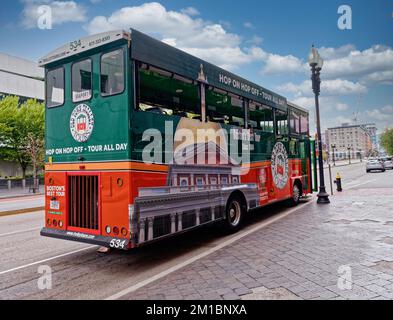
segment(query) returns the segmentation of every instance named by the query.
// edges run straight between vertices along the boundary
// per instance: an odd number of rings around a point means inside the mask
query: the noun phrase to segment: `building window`
[[[101,74],[100,78],[101,88],[101,92],[102,96],[109,96],[121,93],[124,91],[125,84],[124,75],[124,58],[123,49],[120,49],[101,55]]]
[[[204,179],[200,177],[197,177],[196,180],[196,184],[198,188],[198,189],[202,189],[204,185]]]
[[[78,102],[90,99],[92,94],[92,64],[90,58],[82,61],[77,62],[72,65],[72,98],[73,102]]]
[[[237,176],[233,176],[232,179],[232,183],[234,184],[238,184],[239,182],[239,178]]]
[[[146,111],[166,115],[173,115],[182,117],[186,117],[190,119],[201,119],[200,109],[199,86],[195,81],[149,65],[141,63],[139,67],[139,110]]]
[[[215,177],[211,177],[210,180],[210,184],[213,185],[217,185],[217,178]]]
[[[228,183],[228,177],[221,177],[221,185],[227,185]]]
[[[47,72],[46,81],[46,103],[48,108],[59,106],[64,104],[64,68],[62,67]]]
[[[180,187],[188,187],[189,183],[188,178],[186,177],[181,177],[180,180]]]

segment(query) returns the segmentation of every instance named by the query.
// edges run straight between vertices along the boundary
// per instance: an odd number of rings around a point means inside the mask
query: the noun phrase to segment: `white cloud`
[[[366,122],[376,122],[380,130],[381,129],[393,127],[393,105],[385,105],[385,106],[377,108],[373,108],[369,110],[367,110],[360,115],[361,116],[363,121]]]
[[[243,24],[245,28],[251,29],[255,29],[254,25],[250,22],[244,22],[244,24]]]
[[[260,48],[253,44],[248,48],[242,47],[242,39],[236,34],[227,32],[221,24],[208,22],[198,18],[194,18],[189,15],[190,9],[187,13],[167,10],[163,5],[156,2],[146,3],[139,6],[125,7],[115,11],[109,17],[99,16],[92,19],[86,26],[86,30],[91,34],[116,29],[128,29],[132,27],[141,31],[152,35],[189,53],[228,69],[235,69],[242,65],[256,61],[261,60],[266,57],[266,53]]]
[[[389,71],[385,71],[375,72],[361,78],[361,82],[365,84],[393,84],[393,70],[387,70]]]
[[[192,7],[188,7],[180,10],[184,14],[191,16],[195,16],[200,15],[200,13],[196,8]]]
[[[336,109],[339,111],[345,111],[349,109],[349,106],[348,105],[344,103],[338,102],[336,105]]]
[[[268,74],[285,74],[297,72],[304,71],[304,66],[301,60],[294,56],[290,55],[283,56],[275,54],[268,54],[267,58],[265,61],[265,65],[262,70],[263,73]]]
[[[364,85],[379,84],[393,84],[393,48],[382,45],[375,45],[362,51],[357,50],[353,44],[348,44],[337,48],[325,47],[317,49],[325,62],[320,75],[325,79],[335,79],[339,78],[353,81],[355,80]],[[307,76],[310,72],[307,63],[303,63],[302,60],[292,55],[282,56],[269,55],[269,59],[267,59],[263,72],[269,74],[279,74],[284,75],[290,73],[303,73]]]
[[[393,71],[393,52],[392,48],[380,45],[375,45],[368,49],[361,51],[355,50],[351,50],[346,56],[340,57],[326,61],[323,69],[323,73],[326,78],[349,77],[360,77],[369,75],[377,72],[388,71]]]
[[[393,105],[386,105],[386,106],[379,108],[375,108],[370,110],[366,110],[365,112],[366,116],[376,120],[383,121],[389,121],[391,126],[392,124],[393,126]]]
[[[22,13],[22,17],[21,24],[24,28],[29,29],[37,27],[37,23],[39,16],[38,10],[39,6],[43,5],[47,5],[51,7],[52,13],[52,25],[60,25],[67,22],[82,22],[86,21],[86,9],[82,6],[74,1],[60,1],[38,0],[27,0],[23,1],[24,7]]]
[[[262,44],[263,40],[263,38],[259,36],[255,35],[252,38],[246,41],[247,44],[250,44],[254,46],[260,46]]]
[[[366,92],[367,88],[363,85],[359,83],[355,83],[347,80],[339,79],[335,79],[333,80],[325,80],[321,82],[321,94],[324,96],[332,96],[343,95],[358,94]],[[295,84],[291,82],[282,85],[277,87],[277,89],[285,92],[292,93],[295,97],[306,96],[313,96],[311,80],[306,80],[299,84]]]
[[[356,50],[355,46],[351,44],[347,44],[337,48],[329,47],[324,47],[318,48],[318,51],[323,59],[326,60],[330,60],[340,58],[347,56],[350,52]]]

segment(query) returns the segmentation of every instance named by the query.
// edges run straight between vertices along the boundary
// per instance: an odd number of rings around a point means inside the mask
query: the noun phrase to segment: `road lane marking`
[[[168,275],[190,264],[215,252],[229,245],[238,241],[244,237],[257,231],[283,218],[305,207],[314,202],[316,197],[314,195],[309,201],[297,207],[285,212],[269,218],[260,224],[233,237],[212,248],[185,261],[167,269],[151,277],[133,285],[117,293],[105,298],[105,300],[116,300],[143,287]]]
[[[10,269],[6,270],[0,272],[0,276],[1,275],[15,271],[32,266],[46,262],[63,257],[76,253],[88,250],[89,249],[91,249],[98,246],[94,245],[93,246],[89,246],[81,249],[76,250],[66,253],[52,257],[38,261],[24,265]]]
[[[35,227],[37,228],[32,228],[28,229],[20,230],[7,233],[0,234],[0,237],[5,236],[6,236],[22,233],[32,231],[39,230],[43,227]]]

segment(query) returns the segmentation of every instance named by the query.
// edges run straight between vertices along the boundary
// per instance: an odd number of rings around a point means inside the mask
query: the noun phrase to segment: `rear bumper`
[[[366,169],[369,170],[383,170],[386,168],[382,166],[367,166]]]
[[[119,249],[128,250],[130,242],[129,239],[125,239],[108,237],[98,235],[94,235],[86,233],[70,231],[45,228],[41,228],[40,235],[43,236],[61,239],[92,244],[98,245],[106,247],[110,247]]]

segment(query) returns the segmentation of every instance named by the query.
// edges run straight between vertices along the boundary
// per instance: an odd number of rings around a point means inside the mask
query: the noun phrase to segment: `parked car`
[[[367,173],[374,170],[378,170],[384,172],[385,170],[384,162],[382,160],[376,159],[369,159],[367,162],[366,167],[366,171]]]
[[[393,161],[392,157],[383,157],[382,160],[384,164],[385,169],[393,169]]]

